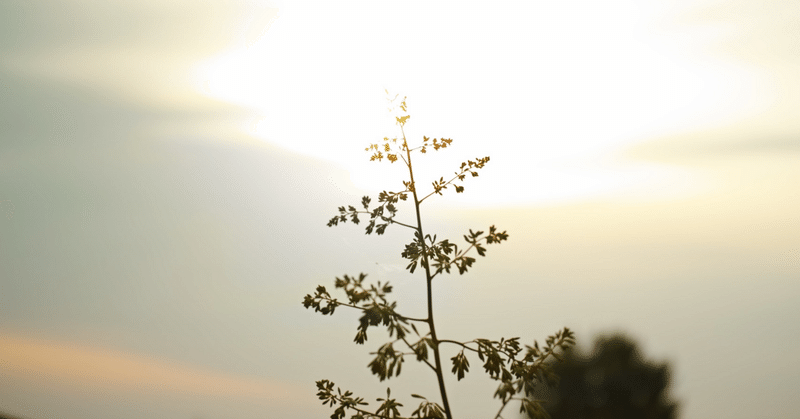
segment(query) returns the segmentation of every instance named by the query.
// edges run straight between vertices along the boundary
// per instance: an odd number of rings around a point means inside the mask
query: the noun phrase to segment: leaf
[[[364,344],[364,343],[367,339],[367,337],[366,330],[359,330],[357,333],[355,339],[354,337],[354,341],[358,344]]]
[[[413,345],[413,350],[416,356],[417,361],[423,361],[428,359],[428,354],[427,343],[425,339],[421,339],[414,347]]]
[[[479,255],[481,256],[485,256],[486,250],[485,248],[480,245],[476,245],[476,249]]]
[[[453,363],[453,367],[452,372],[457,375],[459,381],[464,378],[465,374],[469,369],[469,364],[468,360],[464,355],[463,350],[451,359]]]

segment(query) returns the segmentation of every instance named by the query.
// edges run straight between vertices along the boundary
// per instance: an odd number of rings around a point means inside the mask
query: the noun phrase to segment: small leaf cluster
[[[396,121],[397,125],[404,126],[407,121],[410,117],[410,115],[403,115],[405,116],[396,117]]]
[[[465,373],[469,371],[469,363],[468,359],[464,354],[464,350],[461,350],[458,354],[451,359],[453,364],[452,373],[456,374],[459,381],[465,376]]]
[[[486,249],[483,244],[496,244],[508,239],[507,231],[499,232],[495,226],[490,226],[489,234],[484,236],[484,231],[473,232],[470,228],[469,235],[463,236],[469,246],[465,249],[459,250],[458,246],[447,239],[436,241],[436,236],[426,235],[424,239],[417,233],[413,241],[407,244],[400,256],[411,261],[406,268],[413,274],[418,264],[427,269],[429,261],[434,270],[434,276],[444,272],[449,274],[453,265],[457,267],[460,274],[465,274],[477,259],[466,255],[474,247],[481,257],[486,256]]]
[[[454,177],[449,180],[445,181],[443,177],[432,182],[433,192],[421,200],[422,201],[432,194],[444,195],[441,192],[446,189],[448,185],[452,184],[456,180],[464,181],[468,172],[473,177],[479,177],[478,169],[482,169],[491,158],[487,156],[482,158],[478,158],[474,161],[469,159],[467,162],[462,162],[459,171],[454,172]],[[464,193],[464,186],[460,185],[455,185],[455,189],[457,193]]]
[[[354,397],[351,391],[342,391],[338,386],[334,392],[335,383],[328,380],[322,380],[315,382],[318,390],[317,395],[324,405],[337,406],[330,418],[335,419],[344,419],[347,410],[354,411],[349,419],[410,419],[401,416],[398,408],[404,405],[391,398],[391,389],[387,388],[387,398],[377,398],[376,402],[381,402],[375,412],[371,412],[361,407],[370,405],[361,397]],[[427,419],[444,419],[445,415],[441,406],[436,403],[429,402],[425,397],[415,394],[411,395],[415,398],[424,399],[419,406],[412,414],[412,418]]]
[[[469,362],[464,354],[464,350],[469,350],[477,353],[478,357],[483,363],[484,370],[492,379],[507,383],[512,383],[520,386],[516,392],[524,390],[525,381],[529,381],[535,379],[550,384],[555,384],[552,376],[547,375],[547,371],[543,370],[543,361],[550,356],[562,360],[556,349],[563,351],[575,344],[574,333],[566,328],[547,338],[545,347],[541,349],[535,340],[533,346],[526,346],[527,351],[524,356],[518,357],[523,350],[517,337],[508,339],[502,338],[499,342],[486,339],[477,339],[467,342],[446,342],[454,343],[463,347],[460,353],[452,358],[453,366],[453,373],[457,375],[460,380],[469,369]],[[506,400],[506,394],[502,384],[497,393],[501,399]]]
[[[316,312],[320,312],[324,315],[333,314],[336,307],[343,305],[362,310],[362,315],[359,320],[358,330],[354,341],[359,344],[363,344],[367,339],[368,327],[382,325],[386,327],[390,336],[396,335],[398,339],[403,339],[409,330],[405,325],[409,323],[406,318],[396,313],[397,302],[389,302],[385,297],[394,289],[388,282],[383,284],[379,281],[376,285],[371,285],[367,288],[362,284],[367,274],[361,273],[358,278],[345,275],[341,278],[336,277],[335,288],[344,290],[348,298],[348,303],[343,303],[330,296],[325,287],[321,285],[318,286],[314,295],[305,295],[303,303],[305,308],[314,308]]]
[[[516,394],[524,393],[524,398],[516,400],[521,400],[520,411],[532,418],[544,418],[549,417],[539,401],[534,399],[534,391],[538,382],[554,387],[558,382],[558,378],[546,362],[551,357],[558,360],[562,359],[557,350],[564,351],[576,344],[574,334],[569,328],[565,328],[554,335],[547,338],[545,347],[540,348],[538,342],[534,342],[534,346],[526,346],[525,355],[520,359],[516,358],[522,351],[516,338],[498,342],[479,340],[474,341],[479,345],[479,358],[484,361],[484,368],[492,378],[501,382],[495,394],[502,402],[501,410],[513,399]]]
[[[318,389],[317,397],[321,400],[323,405],[328,405],[332,407],[340,403],[340,406],[336,408],[330,419],[341,419],[345,417],[345,411],[351,408],[360,412],[350,417],[362,419],[365,418],[357,407],[363,405],[369,405],[360,397],[350,397],[354,394],[350,391],[343,392],[337,387],[336,392],[333,391],[335,383],[325,380],[315,382]]]
[[[435,151],[445,148],[452,143],[453,139],[445,138],[438,139],[434,138],[431,142],[431,140],[428,136],[423,136],[423,144],[420,149],[420,153],[427,153],[427,147],[432,146]]]
[[[414,355],[418,362],[423,362],[428,365],[431,369],[436,369],[428,361],[428,348],[434,348],[434,344],[429,333],[421,336],[413,322],[403,324],[409,324],[414,332],[419,338],[417,342],[411,343],[407,340],[405,334],[398,333],[397,339],[381,346],[378,351],[372,353],[375,357],[368,365],[372,373],[378,376],[380,381],[391,378],[393,375],[399,377],[404,359],[404,355]],[[394,349],[394,344],[401,341],[413,352],[409,353],[404,353]],[[419,319],[406,319],[421,322],[425,322],[425,320]]]
[[[416,357],[417,361],[428,361],[428,347],[433,348],[433,342],[429,335],[422,336],[420,340],[411,346],[411,348]],[[416,328],[413,324],[411,325],[416,333]]]
[[[390,223],[399,223],[393,219],[397,214],[398,210],[395,204],[399,201],[404,201],[408,198],[407,191],[396,192],[382,191],[378,197],[378,202],[382,204],[370,210],[371,197],[367,196],[362,197],[362,203],[363,210],[359,210],[353,206],[340,206],[338,210],[340,214],[330,219],[327,224],[328,227],[337,226],[340,222],[345,223],[350,219],[355,225],[360,223],[359,214],[369,214],[370,220],[366,227],[366,234],[371,234],[375,232],[379,235],[383,234]],[[384,221],[384,223],[378,223],[378,221]]]
[[[412,413],[412,417],[420,418],[433,419],[444,419],[445,417],[444,412],[439,404],[432,402],[430,402],[422,396],[415,394],[411,394],[412,397],[424,400],[416,410]]]
[[[404,361],[402,352],[394,350],[393,346],[394,342],[390,342],[381,346],[376,353],[371,353],[377,356],[368,364],[368,366],[373,374],[378,376],[381,381],[390,378],[394,375],[399,376],[401,372],[401,368]]]
[[[400,414],[397,408],[403,406],[403,405],[390,398],[391,394],[391,390],[387,387],[387,395],[386,399],[378,398],[377,401],[381,401],[383,402],[375,413],[380,417],[389,418],[400,418]]]
[[[332,315],[337,307],[341,304],[337,300],[332,298],[323,285],[318,285],[313,296],[308,294],[304,297],[303,304],[306,309],[310,308],[314,308],[315,312],[320,312],[324,315]]]
[[[500,382],[494,397],[501,399],[502,405],[497,417],[511,400],[521,401],[520,411],[532,418],[546,418],[547,414],[539,401],[533,398],[536,386],[541,383],[551,386],[557,385],[558,378],[545,361],[550,357],[562,360],[557,350],[563,352],[575,344],[574,333],[567,327],[548,338],[543,349],[535,340],[533,346],[525,346],[525,354],[518,337],[496,341],[485,339],[477,339],[467,342],[441,341],[462,346],[462,350],[452,358],[452,373],[456,375],[459,381],[469,372],[469,362],[464,350],[476,352],[490,378]],[[521,392],[525,397],[514,397]]]
[[[395,137],[390,139],[389,137],[383,137],[384,142],[382,146],[376,143],[372,143],[364,150],[367,151],[374,150],[372,155],[370,157],[370,161],[382,161],[385,156],[390,163],[393,163],[398,160],[398,154],[391,153],[392,149],[391,142],[396,144],[398,139]],[[401,144],[399,151],[401,152],[405,150],[405,144]],[[387,154],[384,156],[384,152]],[[400,157],[402,158],[402,154]]]
[[[383,137],[385,142],[382,147],[374,143],[369,145],[365,150],[366,151],[374,150],[372,155],[370,157],[370,161],[382,161],[384,157],[384,152],[387,153],[385,156],[389,162],[393,163],[398,160],[398,157],[403,158],[401,153],[409,149],[405,140],[400,145],[398,154],[392,153],[391,154],[392,148],[390,143],[397,143],[397,137],[392,138],[391,140],[387,137]],[[401,127],[401,131],[404,126],[410,118],[410,115],[406,115],[396,116],[395,119],[397,125]],[[407,112],[406,96],[400,103],[399,107],[404,113]],[[398,98],[398,94],[392,99],[388,99],[391,104]],[[390,106],[388,111],[393,112],[396,108]]]

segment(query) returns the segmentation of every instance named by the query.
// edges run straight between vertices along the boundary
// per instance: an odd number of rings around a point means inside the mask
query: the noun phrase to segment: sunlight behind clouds
[[[360,149],[387,136],[399,135],[384,107],[383,88],[409,97],[411,142],[424,135],[452,137],[463,152],[489,154],[506,169],[499,169],[500,180],[510,182],[522,171],[532,179],[550,178],[548,186],[513,197],[510,191],[497,189],[480,200],[495,203],[565,201],[624,191],[659,182],[671,183],[685,177],[677,168],[630,162],[619,156],[623,148],[658,136],[716,125],[726,125],[765,106],[768,97],[761,95],[759,81],[749,69],[705,55],[704,48],[724,35],[724,30],[684,27],[655,18],[660,9],[625,0],[606,4],[530,5],[503,2],[482,7],[411,2],[409,7],[377,7],[368,3],[319,4],[293,3],[284,7],[267,34],[250,45],[229,49],[195,66],[195,87],[208,96],[252,109],[258,115],[242,127],[252,135],[300,153],[330,160],[349,168],[357,188],[385,187],[387,180],[366,164]]]

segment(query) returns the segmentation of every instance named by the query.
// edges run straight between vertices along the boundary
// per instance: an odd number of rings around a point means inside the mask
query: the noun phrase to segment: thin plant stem
[[[425,244],[420,209],[420,201],[418,198],[411,160],[411,155],[403,128],[402,124],[400,125],[403,138],[403,144],[406,151],[407,163],[411,182],[417,221],[417,230],[423,246],[423,265],[425,269],[426,276],[428,320],[429,329],[433,345],[432,349],[434,354],[435,367],[440,393],[442,400],[443,406],[447,419],[452,419],[452,414],[447,396],[443,374],[443,370],[439,348],[439,341],[437,338],[434,321],[432,291],[432,282],[433,276],[431,274],[426,251],[424,251]]]

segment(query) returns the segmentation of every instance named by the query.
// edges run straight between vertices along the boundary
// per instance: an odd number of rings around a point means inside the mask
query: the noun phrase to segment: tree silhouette
[[[538,394],[549,401],[545,406],[553,419],[675,419],[677,414],[677,403],[668,399],[667,391],[670,380],[668,363],[654,364],[643,359],[634,341],[620,333],[609,336],[602,336],[596,340],[592,354],[584,355],[573,349],[567,350],[563,362],[553,366],[553,372],[560,377],[559,386],[549,389],[544,389]]]

